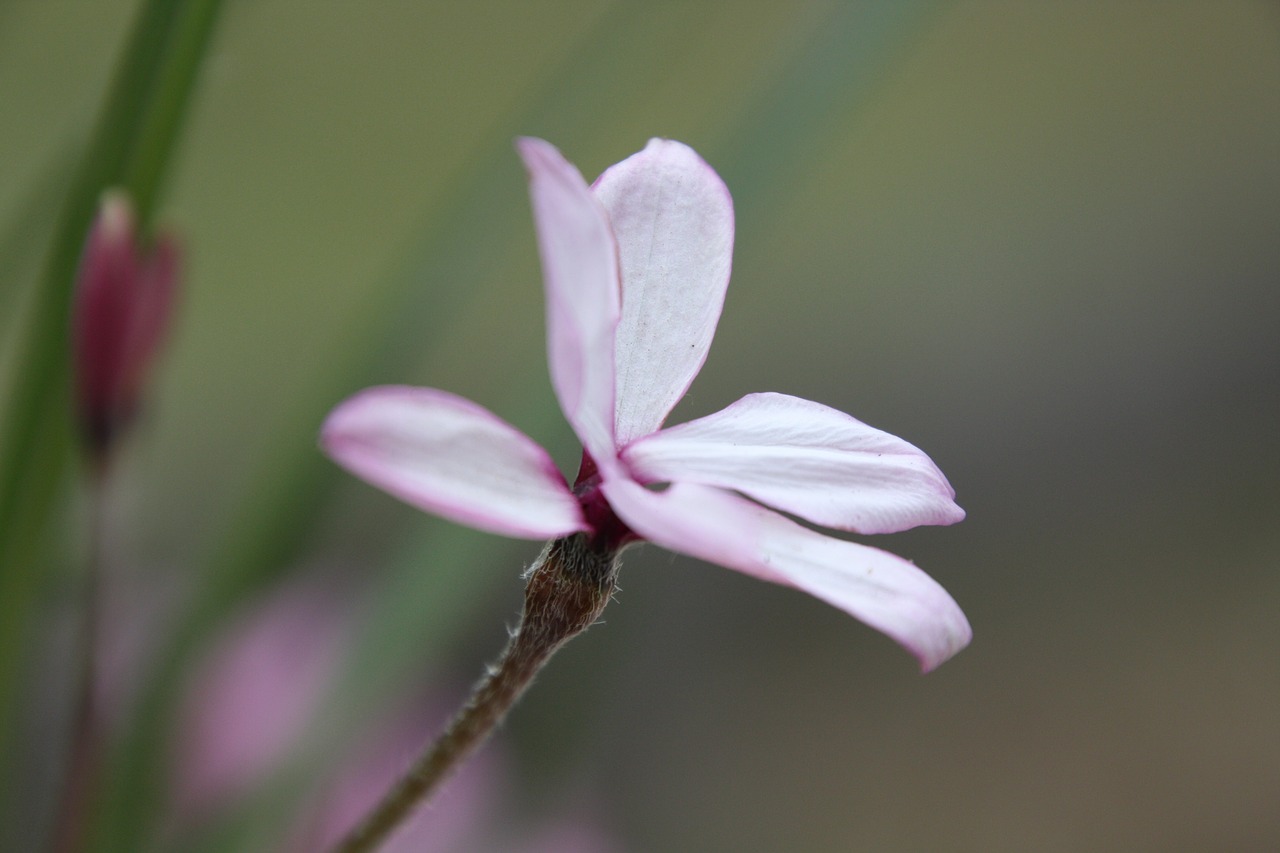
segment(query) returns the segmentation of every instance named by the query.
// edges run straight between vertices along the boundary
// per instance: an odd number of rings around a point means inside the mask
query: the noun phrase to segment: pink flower
[[[415,506],[478,528],[514,537],[545,538],[584,532],[599,547],[616,548],[639,539],[810,593],[889,635],[913,652],[927,671],[962,649],[972,636],[960,607],[938,584],[908,561],[877,549],[815,533],[760,504],[833,528],[867,534],[957,522],[964,517],[944,476],[922,450],[821,404],[776,393],[749,395],[716,414],[663,430],[662,423],[702,366],[717,324],[729,278],[734,228],[731,196],[717,174],[686,145],[656,138],[642,151],[610,168],[591,187],[551,144],[535,139],[521,139],[517,146],[528,170],[546,290],[550,374],[560,406],[584,446],[582,466],[571,489],[544,449],[483,407],[441,390],[393,386],[370,388],[336,407],[322,429],[322,446],[344,468]]]
[[[422,748],[425,732],[438,722],[438,716],[418,709],[393,715],[388,721],[370,730],[346,759],[316,801],[309,804],[285,849],[293,853],[332,849],[367,814],[404,771],[409,758]],[[447,853],[451,851],[478,849],[491,824],[497,822],[506,768],[500,751],[485,751],[460,768],[429,805],[416,811],[380,848],[381,853]]]
[[[318,587],[288,586],[251,606],[237,616],[190,675],[189,687],[178,716],[180,724],[173,750],[175,769],[171,790],[177,812],[185,820],[197,823],[235,803],[268,777],[298,745],[319,704],[338,673],[347,627],[332,592]]]
[[[83,430],[94,452],[102,453],[134,413],[149,368],[168,325],[178,273],[179,262],[176,241],[165,235],[146,251],[140,245],[132,210],[126,197],[116,194],[106,195],[85,245],[77,278],[72,324],[76,395]]]
[[[231,815],[284,768],[306,742],[306,735],[338,679],[351,622],[339,591],[322,585],[292,583],[248,605],[217,637],[188,677],[187,690],[178,711],[169,788],[174,814],[170,831],[174,850]],[[509,821],[503,815],[511,770],[501,749],[489,749],[475,756],[454,775],[428,807],[419,810],[381,849],[385,853],[443,853],[454,850],[601,853],[614,849],[586,815],[560,815],[552,822],[530,826]],[[306,796],[278,849],[299,853],[331,849],[389,789],[444,715],[437,700],[398,700],[395,710],[362,727],[333,769]]]
[[[488,749],[476,755],[458,769],[427,805],[415,811],[378,849],[380,853],[586,853],[617,853],[621,849],[599,826],[590,811],[579,808],[532,823],[510,818],[513,777],[508,756],[500,749]],[[351,831],[404,772],[408,758],[423,746],[423,731],[439,718],[420,707],[396,713],[368,732],[337,769],[332,781],[307,806],[282,849],[291,853],[331,850]]]

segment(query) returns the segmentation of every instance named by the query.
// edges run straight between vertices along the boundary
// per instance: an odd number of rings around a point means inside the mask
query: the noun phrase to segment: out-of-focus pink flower
[[[185,821],[198,823],[233,803],[267,778],[295,747],[336,674],[347,629],[328,593],[315,587],[287,587],[238,616],[192,672],[173,751],[173,805]]]
[[[289,759],[335,680],[349,625],[333,592],[318,585],[290,585],[255,603],[227,625],[204,659],[191,672],[172,751],[171,792],[178,832],[191,832],[246,802]],[[382,848],[385,853],[449,853],[460,850],[490,853],[607,853],[616,849],[590,821],[567,819],[513,834],[511,821],[500,812],[508,775],[501,751],[492,747],[477,754]],[[344,745],[338,766],[302,807],[282,848],[292,853],[331,849],[391,786],[446,717],[434,702],[424,702],[390,715],[381,724],[368,727],[351,745]]]
[[[405,770],[412,758],[422,750],[428,735],[441,725],[442,717],[435,714],[407,713],[371,732],[340,768],[316,805],[306,811],[301,827],[288,848],[293,853],[328,850],[358,824]],[[426,806],[421,807],[380,849],[381,853],[452,853],[459,850],[481,850],[487,826],[496,820],[495,807],[499,800],[505,769],[498,750],[484,750],[463,765]]]
[[[500,749],[484,749],[463,764],[430,801],[417,811],[379,848],[381,853],[560,853],[616,853],[620,848],[587,817],[562,816],[543,825],[521,826],[499,811],[511,776]],[[442,718],[433,714],[401,714],[398,720],[379,728],[338,771],[331,786],[309,812],[287,847],[289,853],[329,850],[355,826],[395,782],[424,745],[424,734],[439,726]]]
[[[115,192],[104,197],[83,251],[77,277],[72,322],[72,337],[76,400],[82,429],[93,452],[102,455],[136,410],[148,371],[169,324],[179,272],[179,253],[175,239],[163,234],[149,247],[141,245],[132,209],[127,197]]]
[[[812,532],[760,503],[834,529],[883,534],[926,524],[951,524],[965,517],[946,478],[919,448],[818,403],[777,393],[749,395],[718,413],[664,430],[662,424],[704,363],[719,318],[730,272],[734,224],[731,196],[717,174],[686,145],[653,139],[644,150],[608,169],[591,188],[551,144],[524,138],[517,145],[529,173],[546,293],[550,374],[560,405],[584,446],[582,467],[571,489],[545,451],[517,429],[476,404],[441,390],[392,386],[368,389],[335,408],[322,428],[322,447],[345,468],[415,506],[491,532],[539,539],[586,531],[605,549],[642,539],[773,582],[805,590],[891,636],[914,653],[927,671],[966,646],[972,633],[963,613],[942,587],[909,562],[886,552]]]

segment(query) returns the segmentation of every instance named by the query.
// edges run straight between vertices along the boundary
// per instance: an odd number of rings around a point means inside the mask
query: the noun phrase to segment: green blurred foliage
[[[121,591],[164,587],[179,626],[155,639],[145,705],[124,743],[147,742],[150,757],[119,767],[108,841],[135,850],[164,801],[165,744],[180,676],[235,605],[277,581],[323,568],[349,583],[363,628],[343,684],[293,763],[264,792],[270,807],[234,817],[211,848],[241,849],[287,825],[289,806],[345,740],[399,692],[469,682],[500,646],[518,604],[518,570],[537,550],[426,519],[332,470],[313,447],[318,420],[344,395],[374,381],[431,384],[472,397],[530,432],[568,469],[577,457],[545,378],[539,278],[522,172],[509,144],[516,134],[545,135],[590,177],[659,134],[692,143],[721,173],[736,197],[738,234],[733,285],[710,361],[673,419],[704,415],[750,391],[781,390],[834,405],[924,447],[949,475],[970,518],[954,529],[915,531],[873,543],[915,559],[957,596],[976,628],[973,648],[925,679],[893,644],[817,602],[647,548],[627,558],[620,595],[603,624],[560,654],[509,722],[529,813],[548,814],[583,799],[627,850],[1263,850],[1279,841],[1280,720],[1277,383],[1280,378],[1280,14],[1264,3],[901,4],[828,2],[311,4],[276,0],[227,6],[158,216],[185,235],[192,258],[180,325],[117,484],[115,575]],[[93,125],[136,4],[54,2],[0,6],[0,245],[39,255],[51,227],[43,198],[66,191],[61,162]],[[11,389],[15,338],[39,262],[0,259],[0,389]],[[27,650],[32,721],[57,704],[56,641],[37,637]],[[64,584],[49,579],[40,610],[51,637],[66,613]],[[34,749],[20,770],[51,791],[49,756]]]

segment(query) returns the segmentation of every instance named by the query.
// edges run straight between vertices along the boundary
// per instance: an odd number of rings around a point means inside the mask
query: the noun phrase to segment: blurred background
[[[671,420],[707,415],[750,391],[782,391],[826,403],[925,448],[954,484],[966,522],[866,541],[917,561],[958,599],[976,631],[972,647],[925,678],[895,644],[821,602],[651,547],[629,552],[606,620],[555,658],[500,734],[506,792],[486,831],[579,820],[615,851],[1262,851],[1280,846],[1280,32],[1274,3],[521,2],[331,4],[262,0],[223,4],[157,206],[157,222],[181,235],[190,261],[170,346],[111,488],[107,655],[121,684],[102,849],[273,850],[316,781],[340,772],[342,748],[414,697],[458,697],[502,646],[522,599],[519,573],[539,549],[427,518],[336,470],[314,447],[319,420],[346,395],[372,383],[432,384],[476,400],[535,436],[572,475],[578,451],[546,377],[540,274],[515,135],[545,136],[590,178],[659,135],[689,142],[719,171],[735,197],[738,229],[732,285],[710,360]],[[134,24],[138,3],[9,2],[0,12],[0,392],[23,370],[17,341],[62,195]],[[294,744],[209,818],[175,818],[170,802],[195,673],[253,609],[300,586],[325,600],[322,621],[344,626],[325,688],[286,728]],[[20,643],[23,670],[2,688],[19,708],[6,775],[3,849],[31,849],[52,820],[83,494],[69,484]],[[269,691],[260,691],[243,727],[271,716]]]

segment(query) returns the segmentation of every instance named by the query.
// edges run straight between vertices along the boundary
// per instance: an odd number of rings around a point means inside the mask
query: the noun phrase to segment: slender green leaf
[[[70,418],[68,329],[75,272],[81,248],[103,190],[120,186],[132,195],[141,226],[148,224],[166,168],[170,164],[177,130],[219,4],[218,0],[148,0],[140,10],[96,128],[88,140],[61,211],[42,274],[32,295],[28,321],[15,350],[11,394],[0,413],[0,698],[0,753],[5,753],[16,728],[12,722],[30,618],[49,562],[44,552],[49,527],[72,468],[74,449]]]

